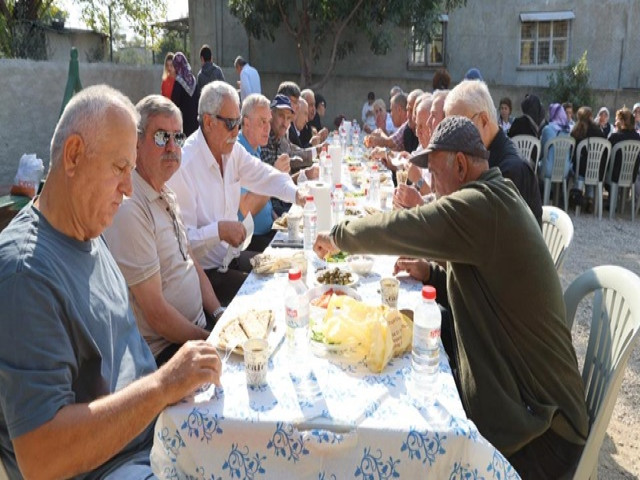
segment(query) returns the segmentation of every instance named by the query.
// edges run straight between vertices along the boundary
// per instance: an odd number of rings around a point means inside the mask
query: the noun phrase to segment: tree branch
[[[363,4],[364,0],[358,0],[358,1],[350,13],[339,25],[334,36],[330,59],[329,67],[319,82],[311,87],[313,89],[318,89],[324,86],[327,82],[335,69],[337,52],[341,37],[345,29],[353,18],[360,7]]]

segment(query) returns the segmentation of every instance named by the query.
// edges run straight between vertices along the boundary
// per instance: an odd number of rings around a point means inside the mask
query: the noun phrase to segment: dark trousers
[[[156,363],[158,368],[171,359],[180,348],[183,345],[179,344],[172,343],[164,349],[155,357]],[[216,322],[214,317],[209,312],[204,311],[206,322],[205,329],[211,332],[214,327]]]
[[[241,252],[240,256],[232,261],[227,272],[223,273],[218,272],[217,268],[204,270],[222,306],[227,307],[244,282],[252,268],[249,260],[258,253],[254,251],[245,250]]]
[[[508,460],[524,480],[534,479],[539,480],[567,480],[572,478],[584,446],[571,443],[556,434],[552,430],[548,430],[543,435],[537,438],[509,457]]]
[[[270,243],[275,235],[276,231],[275,230],[271,230],[264,234],[254,234],[250,243],[246,250],[250,251],[259,252],[259,253],[263,252]]]

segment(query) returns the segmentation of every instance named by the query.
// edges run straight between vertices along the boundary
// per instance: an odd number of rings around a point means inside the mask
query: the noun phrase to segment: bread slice
[[[259,311],[251,310],[239,317],[239,323],[248,338],[257,338],[266,339],[270,331],[273,320],[273,312],[270,310]]]
[[[219,334],[219,342],[220,346],[226,349],[234,349],[237,347],[241,347],[248,338],[244,331],[241,327],[239,321],[236,319],[226,324]]]

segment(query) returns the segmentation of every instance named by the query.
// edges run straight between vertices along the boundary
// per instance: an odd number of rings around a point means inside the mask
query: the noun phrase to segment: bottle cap
[[[340,188],[340,189],[342,188],[342,184],[340,183],[336,183],[335,186],[336,189]]]
[[[288,280],[293,281],[301,279],[301,270],[298,268],[293,268],[288,271]]]
[[[313,195],[309,195],[305,197],[305,200],[308,201],[314,201],[314,199]]]
[[[371,166],[371,169],[374,170],[378,170],[378,166],[374,164],[374,165]]]
[[[424,299],[431,300],[435,300],[436,298],[436,291],[435,287],[431,286],[424,286],[422,289],[422,296]]]

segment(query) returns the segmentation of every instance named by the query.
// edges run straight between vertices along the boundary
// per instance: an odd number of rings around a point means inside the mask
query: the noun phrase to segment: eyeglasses
[[[187,253],[186,240],[184,230],[184,228],[179,221],[176,214],[176,206],[174,201],[170,195],[162,194],[161,197],[167,204],[166,210],[171,218],[172,220],[174,232],[176,236],[178,243],[179,250],[182,256],[185,261],[187,260]]]
[[[218,115],[215,115],[215,118],[224,122],[225,126],[228,131],[232,131],[233,130],[241,125],[241,118],[229,118]]]
[[[164,130],[159,130],[154,133],[154,140],[155,144],[159,147],[165,147],[172,137],[174,141],[178,147],[182,147],[184,145],[186,138],[186,134],[182,132],[171,133]]]

